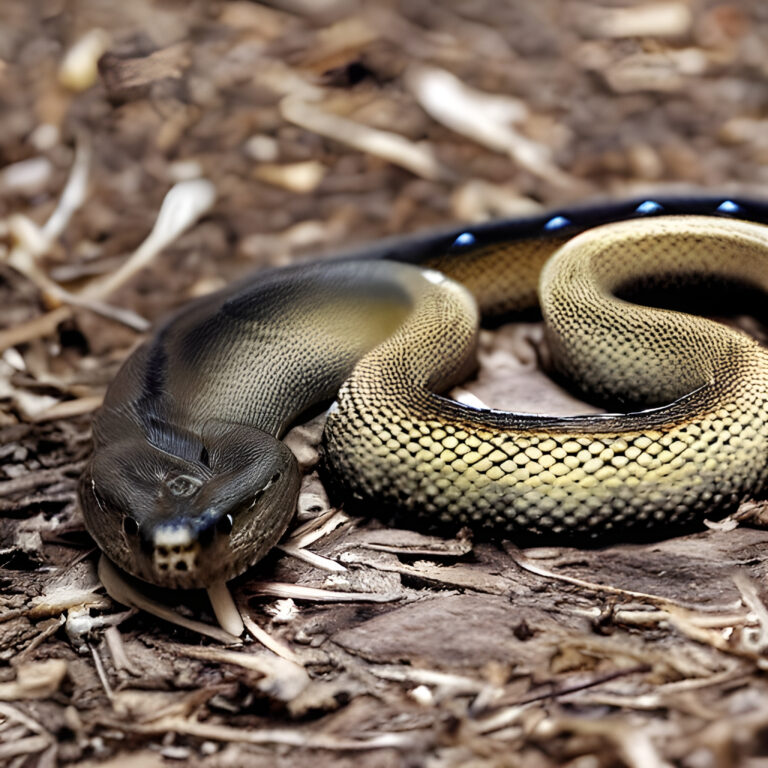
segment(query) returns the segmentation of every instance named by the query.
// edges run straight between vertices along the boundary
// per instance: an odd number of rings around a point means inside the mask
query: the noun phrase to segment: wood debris
[[[63,4],[3,0],[0,7],[0,643],[0,763],[15,768],[62,765],[321,766],[617,766],[698,768],[758,764],[768,723],[765,503],[748,502],[732,517],[662,541],[616,544],[596,549],[502,546],[462,533],[453,538],[406,530],[335,507],[322,484],[322,416],[287,437],[305,474],[296,525],[267,559],[227,586],[231,632],[221,629],[205,592],[162,594],[101,567],[74,501],[78,477],[90,450],[90,417],[120,363],[154,322],[187,299],[216,289],[256,268],[288,264],[390,235],[534,212],[595,198],[707,189],[765,195],[764,73],[768,70],[768,25],[760,2],[463,2],[354,3],[344,0],[177,4],[148,1]],[[454,394],[499,408],[558,414],[600,412],[549,381],[542,328],[535,322],[481,333],[479,374]],[[737,323],[764,341],[768,336],[758,319]]]

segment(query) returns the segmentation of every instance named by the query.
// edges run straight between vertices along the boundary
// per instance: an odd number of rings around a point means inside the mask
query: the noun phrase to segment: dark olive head
[[[282,535],[295,510],[300,480],[297,464],[289,448],[271,435],[250,427],[212,422],[192,436],[185,432],[183,457],[159,448],[135,430],[127,429],[122,440],[110,429],[111,437],[99,436],[93,456],[80,480],[79,497],[87,528],[102,550],[120,567],[139,578],[164,587],[183,588],[209,587],[214,582],[235,577],[266,554]]]

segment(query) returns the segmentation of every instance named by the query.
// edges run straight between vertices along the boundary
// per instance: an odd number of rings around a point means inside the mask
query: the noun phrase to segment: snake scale
[[[202,587],[236,576],[263,556],[280,539],[294,512],[301,480],[295,459],[280,438],[304,413],[334,400],[324,429],[325,466],[348,496],[372,507],[398,508],[405,517],[509,537],[532,533],[586,537],[624,536],[725,511],[765,488],[768,470],[768,350],[744,333],[700,316],[630,301],[637,295],[660,293],[677,303],[690,290],[768,292],[768,205],[750,199],[696,198],[627,201],[387,242],[356,256],[268,271],[185,305],[124,363],[93,422],[94,454],[80,482],[80,500],[88,529],[104,552],[119,566],[144,580],[170,587]],[[592,397],[618,405],[622,413],[557,418],[468,407],[440,395],[474,370],[479,317],[496,317],[541,306],[555,368]]]

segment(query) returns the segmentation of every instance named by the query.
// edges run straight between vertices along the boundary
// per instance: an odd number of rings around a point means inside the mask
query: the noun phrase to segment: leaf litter
[[[0,579],[0,761],[16,768],[34,765],[233,765],[444,766],[732,766],[763,758],[768,717],[765,553],[764,504],[751,502],[730,519],[670,540],[589,550],[544,546],[526,549],[400,530],[332,507],[315,471],[322,420],[293,432],[292,445],[306,473],[296,527],[262,564],[231,584],[231,600],[247,632],[239,639],[219,628],[204,594],[153,594],[160,618],[113,584],[105,595],[97,576],[97,555],[75,506],[76,479],[89,453],[89,417],[122,359],[139,343],[148,325],[182,302],[266,264],[282,264],[405,231],[526,213],[591,197],[708,188],[760,193],[765,142],[757,118],[763,87],[753,73],[767,64],[765,20],[758,3],[469,3],[227,2],[216,5],[82,3],[67,17],[56,2],[42,6],[11,0],[0,9],[0,166]],[[565,414],[591,409],[551,383],[540,368],[547,351],[536,323],[483,332],[478,376],[453,394],[501,408]]]

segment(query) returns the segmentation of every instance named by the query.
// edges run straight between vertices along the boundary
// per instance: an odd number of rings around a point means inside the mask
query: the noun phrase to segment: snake
[[[742,330],[687,311],[688,298],[712,315],[723,296],[733,295],[740,309],[768,290],[768,203],[750,199],[696,196],[607,202],[380,242],[355,253],[261,272],[185,305],[168,319],[122,364],[93,420],[93,453],[79,481],[78,494],[87,529],[106,556],[127,573],[165,588],[203,588],[236,577],[265,556],[280,539],[294,515],[302,480],[296,459],[281,438],[301,419],[330,405],[323,434],[323,472],[356,510],[396,510],[407,525],[438,525],[506,539],[529,535],[565,541],[631,539],[729,512],[746,498],[759,496],[768,484],[768,349]],[[449,399],[445,393],[475,371],[479,328],[530,310],[542,313],[555,374],[573,381],[576,390],[616,408],[614,412],[562,417],[472,407]]]

